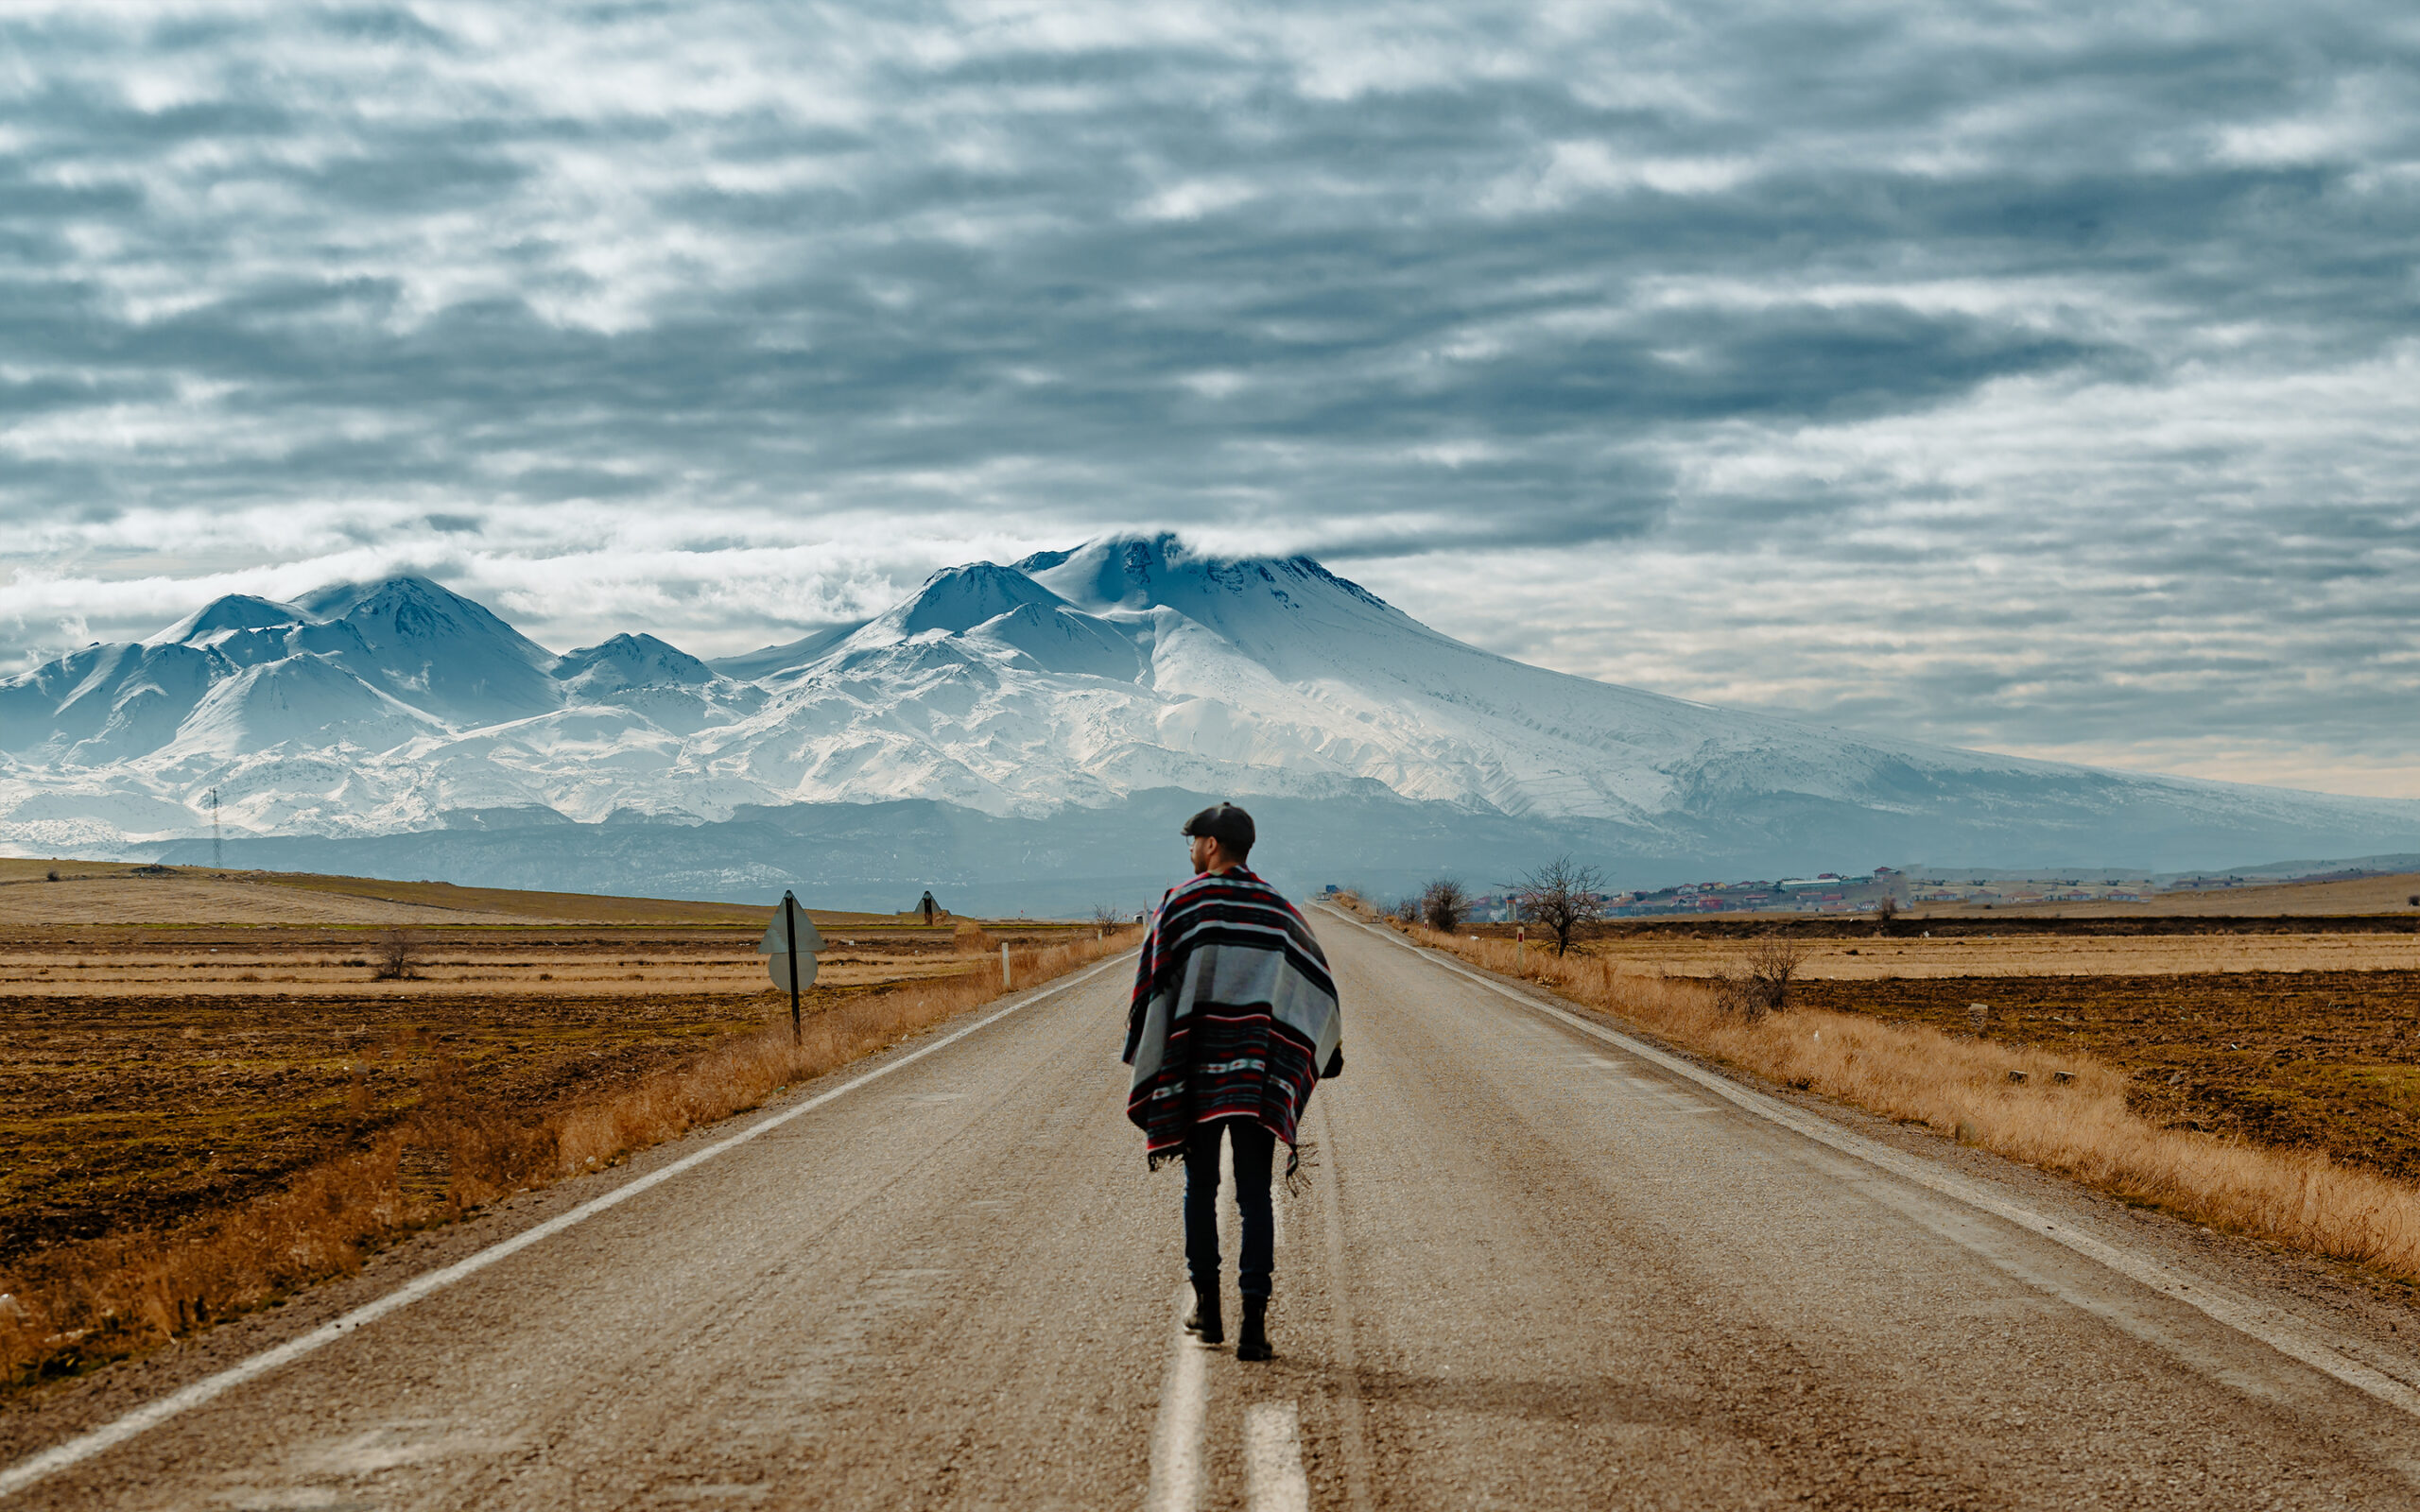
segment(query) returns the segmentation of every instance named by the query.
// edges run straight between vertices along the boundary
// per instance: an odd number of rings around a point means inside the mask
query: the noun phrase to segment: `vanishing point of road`
[[[1318,1147],[1311,1190],[1280,1202],[1274,1362],[1249,1366],[1183,1335],[1178,1172],[1146,1173],[1117,1060],[1131,956],[1036,991],[607,1175],[527,1198],[511,1252],[483,1252],[406,1305],[329,1324],[313,1346],[62,1455],[0,1503],[11,1508],[1155,1508],[2314,1507],[2420,1505],[2420,1399],[2394,1362],[2299,1346],[2290,1317],[2198,1292],[2066,1208],[2024,1210],[1986,1173],[1957,1176],[1603,1030],[1333,912],[1315,915],[1345,1002],[1347,1074],[1318,1091],[1303,1136]]]

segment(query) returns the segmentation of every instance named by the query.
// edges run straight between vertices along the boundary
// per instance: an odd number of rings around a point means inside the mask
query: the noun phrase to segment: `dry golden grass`
[[[1856,1014],[1797,1009],[1750,1023],[1722,1009],[1704,982],[1652,975],[1605,954],[1555,957],[1548,952],[1414,929],[1413,937],[1492,971],[1538,982],[1579,1003],[1607,1011],[1660,1038],[1786,1085],[1816,1091],[2075,1178],[2131,1202],[2157,1207],[2220,1229],[2271,1240],[2420,1282],[2420,1187],[2334,1162],[2316,1149],[2265,1147],[2236,1139],[2159,1127],[2127,1108],[2125,1074],[2093,1057],[1962,1038]]]
[[[760,1104],[777,1090],[823,1074],[1003,995],[996,971],[960,974],[849,997],[807,1021],[795,1042],[786,1022],[729,1039],[686,1063],[584,1106],[526,1121],[507,1109],[460,1106],[439,1077],[429,1100],[364,1153],[326,1161],[279,1191],[226,1214],[168,1232],[125,1234],[41,1251],[0,1286],[0,1377],[18,1386],[146,1350],[222,1318],[270,1304],[302,1285],[356,1269],[365,1257],[394,1238],[510,1194],[616,1163],[631,1154]],[[1136,931],[1011,951],[1018,988],[1031,987],[1129,947]]]

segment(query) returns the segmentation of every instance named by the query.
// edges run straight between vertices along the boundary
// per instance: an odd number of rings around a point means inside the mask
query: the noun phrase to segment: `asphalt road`
[[[2420,1418],[2021,1226],[1772,1122],[1660,1064],[1513,1002],[1373,931],[1318,915],[1346,1004],[1348,1074],[1318,1092],[1305,1135],[1319,1145],[1313,1191],[1281,1202],[1274,1362],[1250,1366],[1183,1338],[1177,1171],[1149,1175],[1122,1109],[1122,961],[25,1489],[0,1505],[58,1508],[1221,1507],[2407,1507],[2420,1504]]]

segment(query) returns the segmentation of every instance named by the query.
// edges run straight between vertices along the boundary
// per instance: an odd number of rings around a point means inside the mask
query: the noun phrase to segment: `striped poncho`
[[[1340,1069],[1341,1024],[1336,992],[1322,952],[1299,911],[1259,878],[1240,868],[1222,874],[1204,874],[1167,893],[1143,945],[1132,996],[1125,1058],[1132,1068],[1128,1116],[1145,1131],[1150,1165],[1180,1157],[1195,1124],[1250,1116],[1290,1147],[1297,1144],[1297,1123],[1318,1079]]]

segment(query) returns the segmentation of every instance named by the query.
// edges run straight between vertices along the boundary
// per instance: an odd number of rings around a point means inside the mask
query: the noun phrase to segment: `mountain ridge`
[[[558,655],[483,607],[418,576],[330,586],[288,603],[230,594],[140,643],[85,648],[0,683],[0,844],[24,851],[157,846],[208,833],[203,794],[218,787],[228,833],[354,840],[446,830],[448,815],[546,810],[588,829],[617,814],[690,827],[729,825],[745,811],[927,799],[1021,823],[1132,807],[1147,792],[1405,806],[1427,833],[1460,812],[1495,854],[1513,833],[1582,841],[1608,865],[1692,875],[1915,856],[2017,865],[2072,856],[2087,841],[2109,861],[2169,870],[2284,853],[2358,853],[2420,843],[2420,805],[2100,769],[1942,747],[1719,708],[1535,667],[1452,640],[1306,557],[1224,558],[1161,536],[1110,536],[1073,549],[942,569],[884,614],[740,656],[705,661],[642,630]]]

